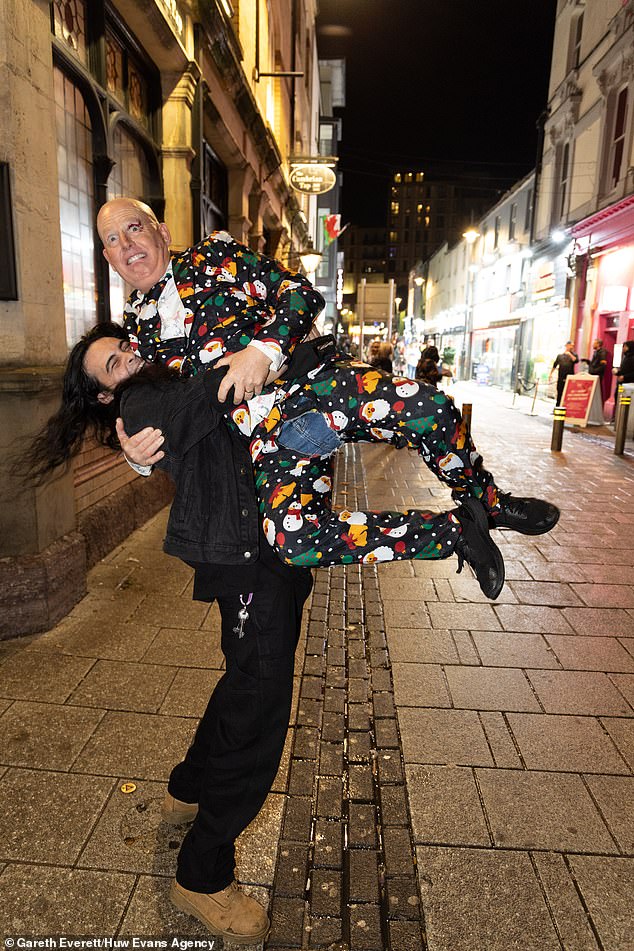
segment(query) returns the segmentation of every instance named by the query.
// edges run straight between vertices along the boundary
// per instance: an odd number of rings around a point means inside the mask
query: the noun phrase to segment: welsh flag
[[[341,214],[331,214],[323,216],[323,247],[327,247],[341,235],[347,226],[341,227]]]

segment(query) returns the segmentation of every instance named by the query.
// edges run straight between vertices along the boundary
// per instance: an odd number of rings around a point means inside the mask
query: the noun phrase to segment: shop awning
[[[606,247],[626,241],[630,242],[634,241],[634,195],[630,195],[625,198],[605,208],[578,222],[572,229],[571,234],[574,239],[588,238],[591,248]]]

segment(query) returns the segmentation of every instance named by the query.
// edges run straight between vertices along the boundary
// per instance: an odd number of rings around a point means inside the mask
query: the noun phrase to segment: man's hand
[[[255,396],[260,394],[268,376],[271,362],[263,352],[255,347],[246,346],[243,350],[227,355],[216,362],[215,367],[225,366],[229,367],[219,387],[218,398],[220,402],[224,402],[230,389],[234,386],[234,404],[238,405]]]
[[[125,431],[122,419],[118,418],[116,422],[116,432],[122,449],[127,459],[137,465],[144,466],[152,466],[164,457],[164,452],[159,449],[164,441],[164,436],[160,430],[148,427],[140,431],[131,437],[128,437]]]

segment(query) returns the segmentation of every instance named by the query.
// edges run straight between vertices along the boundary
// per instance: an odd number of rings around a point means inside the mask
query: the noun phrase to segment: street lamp
[[[312,274],[317,270],[322,258],[322,253],[318,251],[311,244],[299,253],[299,257],[306,274]]]
[[[463,338],[463,377],[467,380],[471,378],[472,322],[473,298],[473,288],[474,276],[477,269],[474,263],[474,257],[475,243],[481,235],[473,226],[462,233],[468,249],[468,259],[465,280],[465,318]]]

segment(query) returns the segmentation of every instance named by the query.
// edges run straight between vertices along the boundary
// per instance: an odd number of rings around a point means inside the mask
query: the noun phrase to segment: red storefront
[[[572,332],[579,357],[588,357],[592,351],[592,341],[599,337],[608,351],[608,371],[612,363],[618,367],[623,342],[634,338],[634,195],[631,195],[577,223],[572,230],[575,246],[577,279],[575,316]],[[603,378],[603,397],[610,405],[613,401],[614,379],[610,371]]]

